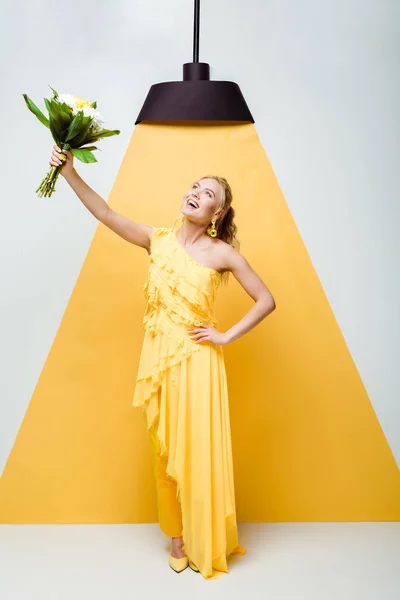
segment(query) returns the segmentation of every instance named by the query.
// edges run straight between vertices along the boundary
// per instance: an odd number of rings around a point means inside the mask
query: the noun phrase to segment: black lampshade
[[[175,121],[184,120],[237,121],[255,123],[239,87],[236,83],[228,81],[213,81],[209,79],[209,65],[205,63],[196,62],[183,64],[183,81],[165,82],[152,85],[146,98],[135,124],[145,121]]]

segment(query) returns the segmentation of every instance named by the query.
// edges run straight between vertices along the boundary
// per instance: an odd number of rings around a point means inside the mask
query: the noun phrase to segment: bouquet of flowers
[[[50,86],[54,97],[50,99],[44,98],[44,102],[48,112],[48,119],[26,94],[22,94],[28,108],[39,120],[42,124],[49,128],[55,143],[63,150],[70,150],[74,157],[84,163],[97,162],[93,152],[97,147],[92,145],[86,146],[102,138],[113,136],[119,134],[120,130],[110,130],[102,128],[104,122],[101,115],[97,109],[97,102],[90,102],[79,97],[68,94],[59,94]],[[63,165],[52,166],[36,191],[40,197],[45,196],[50,197],[55,190],[56,182]],[[61,155],[64,162],[67,156]]]

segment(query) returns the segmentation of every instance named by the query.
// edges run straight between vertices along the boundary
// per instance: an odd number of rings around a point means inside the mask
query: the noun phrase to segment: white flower
[[[70,94],[66,94],[64,92],[63,94],[59,94],[57,98],[57,101],[61,103],[65,102],[68,106],[72,107],[70,108],[76,107],[74,99],[74,96]]]
[[[93,108],[93,107],[88,106],[84,106],[82,110],[83,110],[84,116],[90,116],[94,119],[93,120],[90,127],[94,130],[98,130],[102,129],[105,122],[102,117],[102,116],[98,110]]]

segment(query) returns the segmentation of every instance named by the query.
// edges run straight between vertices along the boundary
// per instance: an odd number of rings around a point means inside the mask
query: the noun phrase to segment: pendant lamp
[[[247,123],[255,123],[239,87],[236,83],[228,81],[210,81],[210,65],[199,60],[200,0],[194,0],[194,28],[193,51],[193,62],[183,64],[183,81],[167,82],[152,84],[135,124],[145,121],[225,121]]]

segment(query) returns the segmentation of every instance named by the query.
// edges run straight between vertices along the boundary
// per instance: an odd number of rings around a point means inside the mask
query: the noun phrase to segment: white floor
[[[0,600],[103,600],[188,598],[192,600],[210,598],[289,600],[398,600],[400,596],[400,523],[277,523],[269,524],[247,523],[239,524],[239,540],[247,549],[247,555],[232,557],[229,562],[230,573],[215,580],[207,581],[189,568],[177,575],[168,565],[169,541],[159,529],[158,524],[122,525],[0,525]]]

